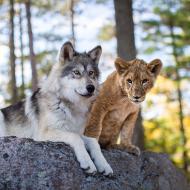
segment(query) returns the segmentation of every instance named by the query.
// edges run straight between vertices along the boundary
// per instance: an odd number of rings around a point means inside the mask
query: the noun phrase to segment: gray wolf
[[[88,138],[83,135],[86,121],[92,103],[95,99],[98,92],[98,82],[99,74],[98,63],[102,50],[100,46],[98,46],[86,53],[79,53],[75,50],[70,42],[66,42],[62,47],[59,54],[59,60],[53,67],[47,79],[37,91],[22,101],[8,107],[1,109],[0,114],[0,136],[13,136],[31,138],[37,141],[50,141],[63,142],[71,146],[74,151],[81,168],[82,168],[88,173],[95,173],[97,170],[107,175],[114,173],[105,159],[102,153],[96,138]],[[87,150],[89,151],[90,155],[88,154]]]

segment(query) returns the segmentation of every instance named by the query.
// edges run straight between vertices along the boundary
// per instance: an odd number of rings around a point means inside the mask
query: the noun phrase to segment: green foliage
[[[157,50],[158,50],[158,48],[154,46],[155,47],[151,46],[153,47],[147,47],[149,48],[145,49],[144,53],[149,54],[151,54]]]
[[[190,132],[187,128],[190,124],[184,121],[189,121],[190,117],[190,112],[183,111],[189,107],[184,103],[183,96],[187,92],[183,90],[182,83],[189,80],[188,69],[190,65],[190,58],[188,52],[190,45],[189,41],[190,37],[190,1],[171,0],[167,1],[161,0],[152,2],[153,8],[152,14],[155,15],[152,19],[142,20],[143,28],[147,31],[143,39],[144,41],[148,42],[146,47],[144,53],[149,54],[158,51],[162,54],[169,56],[171,61],[165,65],[162,74],[164,77],[159,79],[159,88],[155,88],[152,95],[153,97],[164,94],[165,98],[163,102],[161,100],[157,103],[164,108],[164,113],[153,119],[144,121],[145,131],[145,145],[148,149],[161,152],[165,152],[169,154],[176,165],[183,168],[185,159],[183,154],[185,150],[189,156],[187,159],[190,160]],[[184,145],[183,132],[181,129],[180,119],[179,115],[183,114],[183,122],[185,130],[185,136],[188,141]],[[145,105],[150,109],[154,107],[155,103]],[[182,97],[179,97],[178,91],[182,92]],[[179,107],[180,99],[183,106],[181,110],[180,105]],[[190,173],[190,168],[185,171]],[[147,101],[151,103],[151,100]]]
[[[111,40],[114,36],[115,38],[115,29],[113,25],[114,24],[109,23],[109,24],[103,26],[100,30],[98,35],[98,39],[102,40],[103,41],[107,41]]]

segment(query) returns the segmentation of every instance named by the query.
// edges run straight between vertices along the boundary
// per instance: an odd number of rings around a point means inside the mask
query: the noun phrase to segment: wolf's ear
[[[100,57],[102,53],[102,49],[101,46],[96,46],[96,47],[89,51],[88,54],[94,61],[94,62],[98,64],[99,62]]]
[[[75,51],[71,42],[66,42],[66,44],[65,42],[61,48],[59,56],[59,62],[63,64],[65,64],[63,63],[67,60],[72,60],[72,59],[74,55]]]
[[[162,67],[162,63],[160,59],[155,59],[148,64],[148,68],[152,74],[156,77],[157,77],[160,72]]]
[[[115,62],[115,66],[118,73],[118,74],[122,74],[125,70],[126,72],[127,67],[128,69],[129,63],[128,62],[124,60],[119,57],[117,58],[116,58]]]

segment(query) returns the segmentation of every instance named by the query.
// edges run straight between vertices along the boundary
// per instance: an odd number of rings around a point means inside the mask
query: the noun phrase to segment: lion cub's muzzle
[[[129,98],[133,103],[140,103],[144,101],[145,97],[145,96],[134,95]]]

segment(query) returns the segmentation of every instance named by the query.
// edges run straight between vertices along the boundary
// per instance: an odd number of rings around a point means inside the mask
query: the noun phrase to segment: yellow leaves
[[[184,119],[185,133],[188,140],[186,146],[187,150],[190,150],[190,120],[190,116],[186,116]],[[190,151],[189,152],[189,158],[190,156]]]
[[[190,133],[190,116],[186,116],[184,119],[184,125],[186,126],[186,130]]]
[[[154,88],[152,89],[150,93],[154,94],[163,93],[167,93],[172,91],[175,90],[175,85],[173,81],[169,79],[162,76],[158,76],[158,77],[155,84]]]
[[[146,126],[145,135],[148,136],[149,139],[155,139],[160,138],[161,134],[161,130],[158,128],[157,127],[156,123],[149,121],[145,120],[143,123],[144,126]]]
[[[188,155],[190,158],[190,116],[185,116],[184,120],[185,130],[185,134],[187,138],[187,142],[186,147],[182,146],[182,138],[179,126],[179,121],[177,112],[173,112],[171,111],[169,115],[169,113],[160,117],[149,120],[144,120],[143,125],[144,125],[145,137],[145,147],[151,151],[168,153],[173,161],[177,166],[182,167],[183,161],[183,156],[182,154],[184,149],[188,150]]]
[[[182,153],[180,152],[178,152],[172,155],[171,156],[172,161],[173,160],[176,165],[180,166],[182,163],[182,158],[181,160],[182,156]]]

